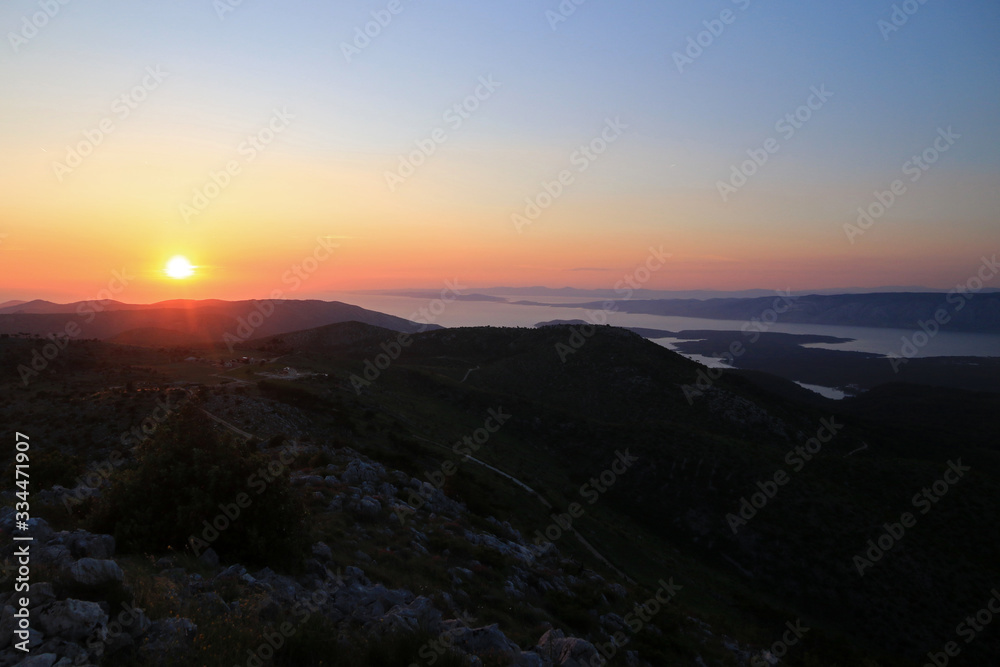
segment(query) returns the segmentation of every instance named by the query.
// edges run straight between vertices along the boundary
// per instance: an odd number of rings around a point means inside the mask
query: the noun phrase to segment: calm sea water
[[[550,306],[531,306],[492,302],[452,301],[432,321],[445,327],[488,326],[515,326],[532,327],[541,321],[579,319],[595,321],[585,309]],[[917,329],[912,330],[783,323],[779,322],[770,327],[769,331],[797,334],[816,334],[852,339],[851,342],[839,344],[815,344],[809,346],[829,349],[900,355],[904,339],[912,340]],[[916,351],[916,357],[956,356],[1000,357],[1000,334],[981,334],[949,332],[945,328]],[[682,317],[616,313],[606,313],[608,323],[617,326],[640,327],[677,331],[702,329],[740,331],[746,322]],[[323,297],[355,304],[370,309],[410,319],[420,318],[420,309],[436,305],[425,299],[402,297],[343,293]],[[596,301],[593,299],[543,297],[531,299],[551,304],[561,303],[570,304]],[[669,348],[672,340],[655,341]],[[922,331],[916,342],[922,342]],[[440,302],[433,310],[440,311]],[[515,300],[529,298],[511,297]]]

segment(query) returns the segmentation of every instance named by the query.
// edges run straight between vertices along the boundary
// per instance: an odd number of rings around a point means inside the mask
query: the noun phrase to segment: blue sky
[[[978,250],[995,250],[1000,177],[1000,6],[993,2],[896,2],[916,10],[887,40],[878,22],[892,20],[893,2],[804,3],[779,0],[673,2],[587,0],[553,29],[548,12],[560,12],[557,0],[447,1],[427,3],[399,0],[400,11],[349,63],[342,48],[390,2],[243,2],[221,18],[213,1],[69,3],[15,51],[9,39],[43,3],[12,0],[0,7],[0,27],[8,37],[0,51],[0,138],[8,158],[1,177],[19,184],[0,210],[14,246],[20,233],[28,253],[40,247],[27,228],[105,235],[115,214],[106,201],[123,190],[137,238],[205,252],[241,228],[261,245],[274,240],[267,235],[307,236],[326,224],[359,239],[357,262],[383,256],[399,281],[437,284],[431,269],[468,270],[451,250],[437,254],[434,236],[449,234],[449,245],[496,252],[495,264],[483,263],[474,283],[512,282],[503,267],[539,265],[539,257],[551,257],[549,270],[518,281],[558,286],[587,277],[559,272],[583,265],[625,269],[647,244],[666,242],[676,249],[679,269],[650,287],[768,287],[779,264],[800,289],[873,284],[945,284],[976,268]],[[243,136],[266,122],[274,109],[288,109],[296,120],[255,167],[257,173],[199,218],[200,226],[177,225],[176,205],[232,152]],[[527,234],[515,234],[509,218],[568,162],[569,154],[599,133],[607,118],[620,118],[629,131]],[[108,113],[109,102],[138,83],[148,66],[159,66],[170,75],[67,184],[52,182],[50,162]],[[951,127],[962,137],[871,231],[850,244],[842,227],[897,177],[905,160],[932,145],[938,129]],[[399,193],[384,192],[384,174],[436,127],[449,107],[470,95],[484,75],[502,84]],[[805,103],[813,86],[834,94],[732,198],[721,201],[717,183],[775,132],[775,122]],[[725,11],[733,19],[680,73],[673,58]],[[398,267],[404,248],[420,250],[419,270]],[[264,179],[289,185],[286,197],[253,185]],[[357,287],[394,287],[366,277]],[[92,272],[115,261],[102,255]],[[417,247],[417,226],[427,231]]]

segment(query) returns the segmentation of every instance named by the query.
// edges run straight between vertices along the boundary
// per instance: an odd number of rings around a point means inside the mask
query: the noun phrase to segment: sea
[[[578,304],[599,302],[595,297],[539,297],[507,296],[508,301],[447,300],[407,296],[338,293],[322,297],[358,305],[365,308],[415,321],[433,323],[447,328],[489,326],[518,327],[534,327],[537,323],[555,320],[581,320],[624,327],[638,327],[676,332],[692,330],[742,331],[746,321],[724,320],[611,312],[572,306]],[[932,338],[915,325],[913,329],[876,328],[849,326],[785,323],[779,320],[762,330],[784,333],[824,335],[848,340],[841,343],[817,343],[804,345],[810,347],[909,357],[1000,357],[1000,334],[951,332],[942,327]],[[804,388],[837,401],[850,395],[840,389],[797,382]],[[709,367],[729,368],[720,358],[680,352],[683,356]],[[657,337],[650,340],[676,352],[677,338]],[[515,301],[530,301],[546,305],[523,305]]]
[[[455,300],[448,302],[416,297],[343,293],[327,297],[412,320],[427,321],[446,327],[500,326],[519,327],[534,327],[537,323],[555,320],[582,320],[626,327],[638,327],[678,332],[688,330],[741,331],[746,321],[724,320],[611,312],[569,306],[600,301],[592,297],[505,297],[513,301],[528,300],[548,305],[522,305],[504,302]],[[944,327],[930,338],[914,324],[914,329],[901,329],[809,324],[783,323],[779,320],[766,329],[773,332],[822,335],[851,340],[843,343],[818,343],[805,345],[811,347],[903,356],[903,348],[908,344],[905,356],[918,357],[956,356],[969,357],[1000,357],[1000,334],[952,332]],[[672,349],[676,339],[658,338],[653,341]],[[687,355],[703,363],[719,363],[716,359]],[[422,319],[421,309],[430,316]]]

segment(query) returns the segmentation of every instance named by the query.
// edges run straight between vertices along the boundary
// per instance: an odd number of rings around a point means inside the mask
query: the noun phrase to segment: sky
[[[119,301],[148,302],[176,298],[262,298],[279,290],[288,298],[310,298],[347,290],[444,287],[450,280],[473,286],[612,287],[625,276],[639,276],[647,289],[817,289],[911,285],[943,289],[965,281],[1000,247],[1000,6],[996,2],[727,0],[665,2],[649,0],[470,0],[345,2],[237,0],[105,1],[7,0],[0,13],[0,300],[45,298],[62,302],[94,298],[113,285]],[[168,260],[180,254],[195,267],[192,276],[178,280],[163,272]]]

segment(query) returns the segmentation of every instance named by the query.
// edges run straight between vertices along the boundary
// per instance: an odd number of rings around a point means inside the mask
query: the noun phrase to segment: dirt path
[[[470,455],[463,455],[463,460],[469,460],[495,473],[512,482],[532,495],[549,510],[554,509],[550,502],[539,493],[519,479],[485,462]],[[635,581],[615,566],[576,530],[575,526],[571,526],[567,531],[572,533],[588,551],[620,577],[635,586]],[[445,445],[411,433],[412,437],[429,443],[452,452],[451,448]]]
[[[240,429],[234,425],[201,408],[197,408],[210,418],[220,424],[247,440],[251,440],[255,438],[255,436]]]

